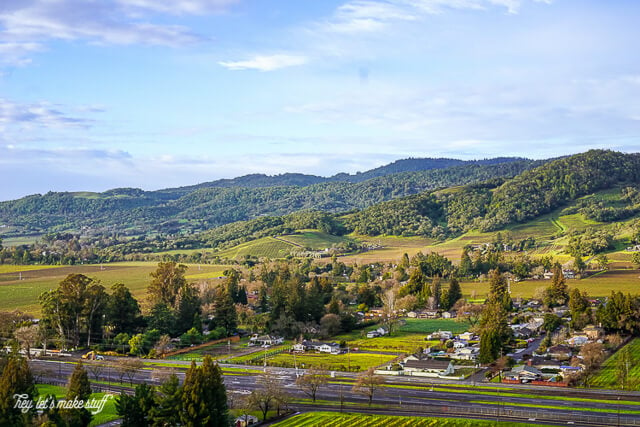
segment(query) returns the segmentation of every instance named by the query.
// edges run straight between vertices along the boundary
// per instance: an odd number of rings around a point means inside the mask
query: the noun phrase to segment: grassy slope
[[[611,388],[621,388],[616,377],[616,365],[619,353],[619,351],[604,362],[600,370],[592,381],[592,387]],[[640,378],[640,365],[634,363],[630,368],[630,380],[629,382],[632,390],[640,391],[640,381],[637,380]],[[634,339],[627,345],[630,349],[631,354],[636,358],[640,355],[640,339]]]

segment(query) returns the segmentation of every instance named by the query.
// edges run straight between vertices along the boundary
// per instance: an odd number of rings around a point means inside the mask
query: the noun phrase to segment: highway
[[[595,426],[640,425],[640,394],[611,391],[576,389],[556,389],[532,386],[517,387],[501,385],[486,384],[476,387],[469,383],[437,381],[425,378],[397,377],[385,377],[386,385],[375,392],[372,407],[368,407],[368,397],[351,391],[356,374],[338,372],[326,386],[319,388],[316,398],[319,402],[313,406],[308,397],[295,385],[296,369],[270,368],[283,387],[295,401],[288,406],[295,410],[337,410],[362,411],[386,414],[455,416],[499,420],[515,420],[557,425],[591,425]],[[235,368],[232,373],[227,370],[224,378],[230,401],[236,397],[249,394],[258,387],[256,383],[256,366],[221,365],[223,369]],[[32,360],[31,364],[38,381],[64,384],[74,368],[74,364],[53,360]],[[124,389],[112,383],[120,379],[112,367],[99,373],[95,388],[107,391],[118,392]],[[133,383],[159,384],[152,376],[153,369],[143,369],[138,371],[132,379]],[[177,375],[183,380],[188,363],[174,363]],[[544,399],[549,396],[566,398],[562,400]],[[96,379],[89,370],[90,380]],[[573,398],[591,400],[568,400]],[[164,364],[169,361],[157,361]]]

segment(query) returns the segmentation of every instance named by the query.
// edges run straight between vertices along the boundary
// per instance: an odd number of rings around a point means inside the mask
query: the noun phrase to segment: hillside
[[[271,177],[251,175],[231,180],[224,180],[187,187],[150,192],[137,189],[116,189],[101,193],[51,193],[29,196],[18,200],[0,203],[0,223],[3,227],[5,237],[35,234],[69,232],[86,235],[115,234],[123,235],[170,234],[189,234],[225,224],[267,215],[283,215],[301,210],[312,209],[334,212],[344,212],[354,209],[362,209],[380,202],[437,188],[483,181],[494,178],[509,178],[542,163],[526,160],[504,159],[480,162],[463,162],[462,166],[438,168],[447,164],[432,159],[422,165],[432,169],[391,173],[396,170],[403,170],[409,167],[393,167],[387,174],[359,182],[322,179],[310,175],[288,174]],[[418,167],[411,162],[411,168]]]

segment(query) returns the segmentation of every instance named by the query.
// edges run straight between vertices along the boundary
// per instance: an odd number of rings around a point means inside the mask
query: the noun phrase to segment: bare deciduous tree
[[[313,402],[315,403],[318,389],[328,383],[328,372],[323,369],[312,368],[308,369],[304,375],[299,377],[296,381],[296,385],[306,394],[311,397]]]
[[[380,376],[375,375],[374,368],[370,368],[365,372],[358,377],[356,382],[353,387],[353,391],[357,393],[363,394],[368,397],[368,402],[369,406],[371,406],[374,394],[377,389],[381,387],[384,383],[384,378]]]

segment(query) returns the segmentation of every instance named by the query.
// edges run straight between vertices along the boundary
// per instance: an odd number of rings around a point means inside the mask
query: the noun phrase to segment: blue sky
[[[253,173],[297,172],[324,175],[361,171],[405,157],[452,157],[468,159],[501,156],[550,157],[598,148],[640,152],[640,28],[640,2],[627,0],[301,0],[1,0],[0,5],[0,179],[5,183],[0,194],[2,200],[49,191],[101,190],[124,186],[158,189]]]

